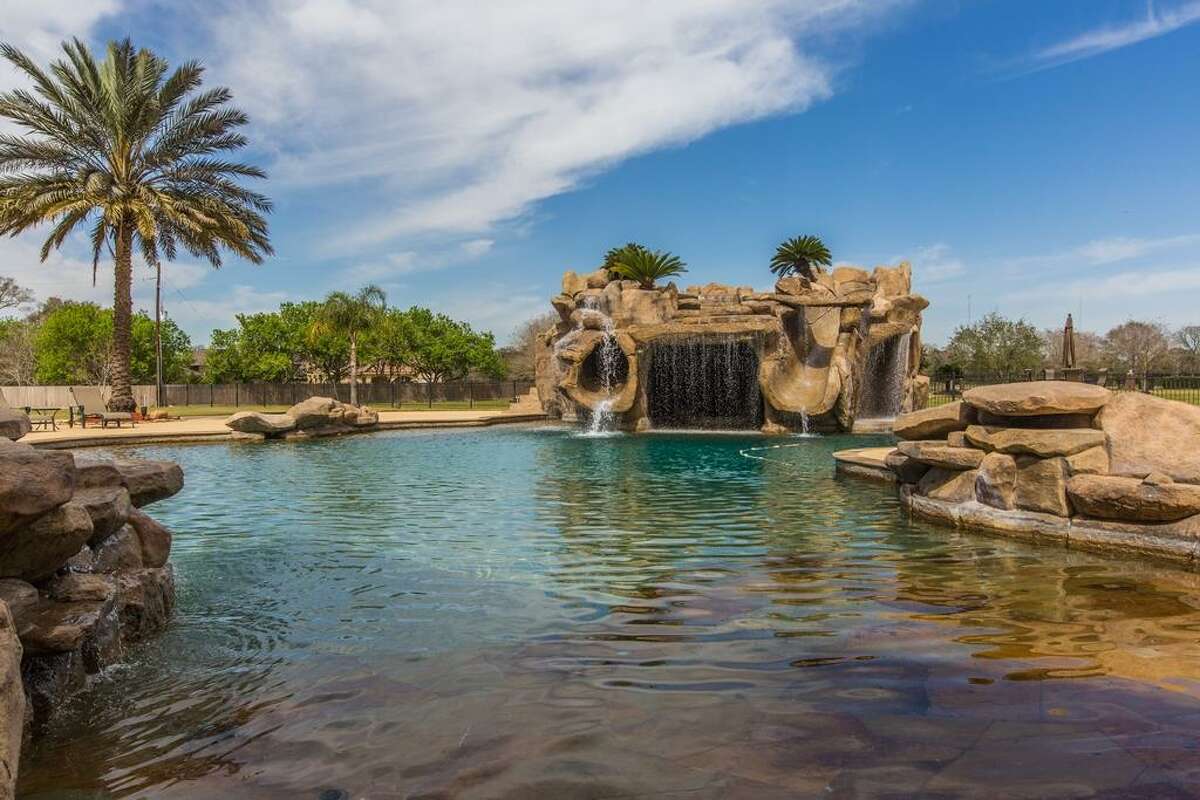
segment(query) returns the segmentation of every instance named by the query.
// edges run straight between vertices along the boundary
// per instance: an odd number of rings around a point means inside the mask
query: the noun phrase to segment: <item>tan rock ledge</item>
[[[1018,428],[1000,428],[971,425],[964,434],[969,443],[984,450],[1014,455],[1033,455],[1043,458],[1073,455],[1106,444],[1106,436],[1104,432],[1092,429],[1069,429],[1057,430]]]
[[[974,408],[1002,417],[1018,417],[1066,414],[1094,414],[1107,404],[1113,395],[1105,388],[1089,384],[1063,381],[1032,381],[977,387],[963,392],[963,400]]]

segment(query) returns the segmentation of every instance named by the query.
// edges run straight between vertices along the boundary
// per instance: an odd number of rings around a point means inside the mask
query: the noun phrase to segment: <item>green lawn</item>
[[[267,413],[282,413],[290,407],[283,405],[220,405],[194,404],[168,407],[172,416],[187,417],[217,416],[224,417],[239,411],[255,411]],[[482,410],[505,410],[509,404],[509,400],[480,400],[471,404],[466,401],[454,401],[434,402],[431,408],[427,403],[404,403],[395,408],[385,404],[370,406],[377,411],[391,411],[396,410],[413,411]]]

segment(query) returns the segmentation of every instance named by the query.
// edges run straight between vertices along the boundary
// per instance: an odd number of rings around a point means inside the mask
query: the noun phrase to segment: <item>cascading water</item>
[[[886,340],[868,351],[864,367],[861,396],[857,415],[859,419],[888,419],[896,417],[900,412],[903,399],[904,383],[908,367],[910,340],[910,334],[905,333]]]
[[[689,336],[658,340],[651,344],[648,395],[651,424],[658,428],[725,429],[753,429],[762,425],[762,402],[758,382],[758,359],[753,342],[737,337]]]
[[[595,389],[604,395],[591,411],[587,435],[602,435],[613,431],[615,419],[612,409],[618,384],[626,378],[622,373],[622,367],[627,367],[627,363],[614,334],[614,324],[611,318],[600,311],[596,298],[589,297],[584,299],[582,307],[600,313],[603,319],[603,329],[604,337],[590,357],[594,366]]]

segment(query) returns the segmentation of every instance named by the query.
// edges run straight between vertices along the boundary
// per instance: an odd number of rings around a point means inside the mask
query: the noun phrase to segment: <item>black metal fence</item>
[[[1139,391],[1195,405],[1200,405],[1200,375],[1160,375],[1156,374],[1122,375],[1102,371],[1085,373],[1080,376],[1084,382],[1105,386],[1113,391]],[[1014,374],[967,374],[949,377],[931,377],[928,406],[937,406],[960,399],[963,392],[974,387],[1001,383],[1064,378],[1052,371],[1040,370],[1029,370]]]
[[[357,386],[358,404],[399,409],[406,407],[460,405],[469,409],[480,403],[506,403],[529,391],[535,384],[530,380],[504,381],[460,381],[440,383],[362,383]],[[233,383],[229,384],[168,384],[163,387],[162,405],[185,406],[203,405],[233,407],[254,407],[289,406],[314,396],[333,397],[343,401],[349,401],[350,384],[312,383]]]

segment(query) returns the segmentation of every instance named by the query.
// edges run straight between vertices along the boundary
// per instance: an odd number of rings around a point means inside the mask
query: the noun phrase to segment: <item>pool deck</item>
[[[224,424],[227,417],[216,417],[193,417],[167,421],[150,421],[138,423],[136,427],[115,427],[61,428],[55,431],[33,431],[21,440],[36,447],[52,449],[133,444],[202,442],[229,441],[231,432]],[[459,411],[380,411],[378,430],[475,427],[544,421],[548,418],[545,414],[520,411],[463,410]]]
[[[891,483],[895,481],[895,476],[891,469],[886,466],[884,458],[895,449],[887,446],[883,447],[860,448],[838,451],[833,454],[836,473]]]

